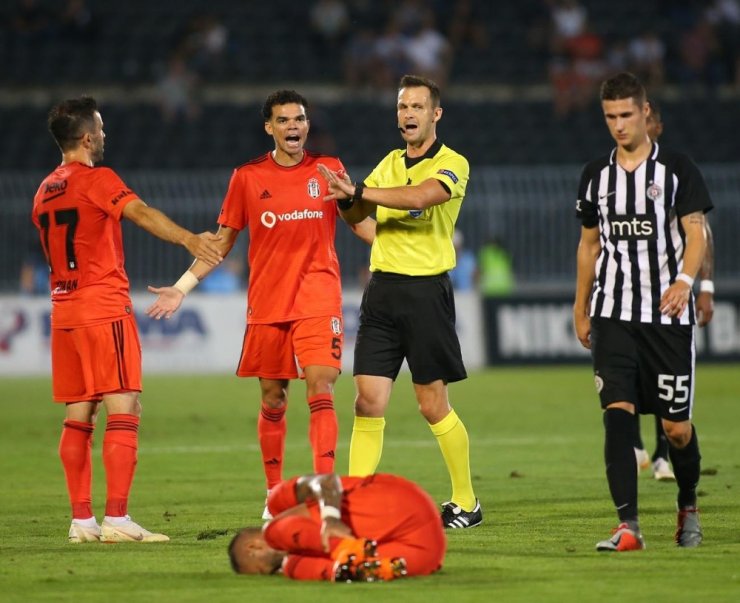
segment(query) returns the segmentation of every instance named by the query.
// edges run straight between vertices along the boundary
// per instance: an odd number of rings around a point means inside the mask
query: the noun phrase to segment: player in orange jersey
[[[309,437],[313,451],[313,467],[316,474],[333,472],[337,432],[337,421],[333,403],[334,384],[340,372],[343,335],[340,270],[334,244],[337,215],[336,205],[322,200],[328,193],[326,182],[318,175],[318,162],[330,165],[332,170],[345,173],[339,158],[316,155],[303,149],[309,130],[306,99],[293,90],[279,90],[267,97],[262,110],[265,131],[275,140],[273,150],[235,169],[218,219],[221,250],[224,256],[232,249],[240,230],[249,229],[249,271],[247,323],[242,352],[237,371],[239,377],[259,377],[262,398],[258,430],[268,491],[282,480],[289,382],[299,376],[296,359],[306,386],[310,417]],[[169,318],[179,307],[184,297],[212,268],[207,263],[196,260],[173,287],[149,288],[159,296],[146,313],[153,318]],[[270,519],[266,508],[263,518]]]
[[[233,569],[238,573],[255,574],[282,573],[288,577],[300,580],[353,581],[389,580],[403,576],[428,575],[440,568],[445,554],[446,540],[435,503],[419,486],[403,478],[387,474],[375,474],[365,477],[341,477],[333,475],[305,476],[287,480],[274,489],[268,500],[268,507],[275,517],[261,529],[247,528],[239,532],[228,546]]]
[[[131,520],[126,512],[137,456],[141,382],[141,352],[124,263],[121,223],[123,216],[163,240],[185,246],[197,259],[214,266],[222,260],[215,235],[208,233],[196,235],[178,226],[161,212],[146,205],[111,169],[93,166],[103,158],[105,136],[101,116],[94,98],[84,97],[62,101],[49,112],[48,127],[62,153],[62,163],[44,179],[35,196],[32,213],[49,266],[51,298],[51,340],[53,399],[66,405],[66,417],[59,447],[72,508],[72,520],[68,541],[167,541],[166,536],[149,532]],[[107,498],[103,526],[98,525],[91,506],[91,446],[95,420],[101,401],[108,412],[103,451],[107,483]]]

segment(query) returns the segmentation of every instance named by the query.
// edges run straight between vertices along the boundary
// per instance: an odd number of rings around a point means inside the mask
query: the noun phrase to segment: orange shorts
[[[301,378],[303,369],[308,366],[327,366],[340,369],[343,340],[343,326],[341,317],[333,316],[302,319],[290,322],[269,324],[254,324],[248,325],[245,333],[240,361],[236,374],[241,377],[260,377],[270,379],[294,379],[298,377],[297,364],[301,369]]]
[[[53,400],[60,403],[101,400],[104,394],[132,391],[141,391],[141,348],[135,319],[132,315],[110,323],[67,329],[51,329],[51,344]]]

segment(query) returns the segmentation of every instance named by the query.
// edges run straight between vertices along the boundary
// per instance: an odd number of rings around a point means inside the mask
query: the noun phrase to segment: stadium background
[[[436,30],[450,43],[450,70],[441,69],[444,115],[438,129],[440,139],[469,158],[472,176],[458,225],[470,250],[476,252],[487,239],[498,236],[512,253],[518,296],[567,306],[575,275],[574,253],[579,233],[572,206],[582,163],[612,147],[596,98],[597,81],[617,66],[644,70],[651,96],[660,102],[666,127],[662,143],[688,152],[703,170],[717,208],[710,215],[716,243],[716,285],[728,304],[722,328],[738,329],[736,294],[740,287],[740,242],[734,231],[740,222],[740,41],[740,13],[733,22],[733,1],[543,1],[497,2],[449,0],[343,1],[348,16],[338,40],[328,41],[312,26],[311,13],[320,2],[211,0],[156,4],[146,0],[67,2],[26,1],[33,9],[21,11],[22,2],[7,1],[0,8],[0,115],[4,135],[0,153],[0,291],[4,304],[25,304],[17,295],[23,269],[39,265],[38,239],[29,219],[30,202],[39,180],[60,160],[44,119],[51,104],[62,98],[88,92],[99,99],[107,133],[105,164],[115,168],[142,198],[196,231],[212,229],[232,168],[270,149],[258,110],[264,97],[275,88],[293,87],[309,98],[312,127],[308,148],[338,154],[355,177],[362,177],[389,149],[399,146],[394,109],[396,72],[416,70],[398,57],[365,61],[395,24],[404,37],[417,34],[424,14],[433,14]],[[186,253],[125,225],[127,268],[135,290],[172,281],[188,263]],[[339,227],[337,242],[346,287],[359,287],[369,253],[347,230]],[[565,8],[587,15],[580,51],[557,37],[555,13]],[[629,59],[630,47],[645,37],[657,38],[665,53],[657,64],[639,66]],[[571,106],[561,106],[563,86],[574,86],[581,82]],[[3,340],[18,332],[20,323],[4,318]],[[740,353],[740,333],[727,346],[730,357]],[[75,6],[71,17],[63,17],[66,4]],[[489,359],[498,355],[489,340]],[[691,61],[701,53],[705,62]],[[242,253],[245,240],[232,256]]]

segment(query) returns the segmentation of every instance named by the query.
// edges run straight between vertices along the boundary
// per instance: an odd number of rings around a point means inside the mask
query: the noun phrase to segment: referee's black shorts
[[[694,397],[695,355],[693,327],[686,325],[659,325],[629,322],[594,316],[591,320],[591,347],[596,385],[603,408],[614,402],[625,401],[633,403],[641,414],[654,414],[670,421],[685,421],[691,418]]]
[[[381,272],[374,272],[364,292],[360,310],[360,323],[354,353],[354,375],[384,376],[395,380],[405,357],[411,372],[412,381],[417,384],[427,384],[435,381],[454,382],[467,378],[455,325],[455,307],[453,289],[447,273],[433,276],[412,276]]]

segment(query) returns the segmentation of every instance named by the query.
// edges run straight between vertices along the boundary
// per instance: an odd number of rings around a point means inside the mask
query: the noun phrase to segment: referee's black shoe
[[[482,523],[483,517],[480,502],[476,498],[476,503],[474,509],[470,511],[465,511],[459,506],[452,502],[446,502],[442,504],[442,511],[441,516],[443,527],[447,529],[456,529],[476,527]]]

